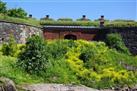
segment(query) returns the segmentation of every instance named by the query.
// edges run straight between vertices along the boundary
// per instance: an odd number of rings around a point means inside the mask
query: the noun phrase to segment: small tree
[[[7,11],[6,3],[5,3],[0,0],[0,13],[5,14]]]
[[[21,8],[16,8],[12,9],[9,9],[7,13],[8,16],[20,18],[26,18],[27,16],[27,15],[26,11]]]
[[[18,58],[18,62],[17,62],[19,66],[29,73],[37,74],[38,75],[43,71],[45,70],[46,66],[46,64],[48,56],[47,57],[48,53],[46,53],[46,47],[44,39],[43,39],[40,37],[35,35],[30,38],[28,38],[25,49],[23,49],[25,50],[21,52]]]
[[[15,56],[15,55],[17,51],[17,44],[15,40],[13,35],[11,35],[8,43],[3,43],[2,47],[2,51],[3,55],[9,56],[13,56],[11,57]]]

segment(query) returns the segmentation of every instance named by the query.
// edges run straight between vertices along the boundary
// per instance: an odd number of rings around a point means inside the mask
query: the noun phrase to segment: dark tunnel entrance
[[[77,40],[77,37],[75,35],[69,34],[67,35],[66,36],[65,34],[64,39],[74,40]]]

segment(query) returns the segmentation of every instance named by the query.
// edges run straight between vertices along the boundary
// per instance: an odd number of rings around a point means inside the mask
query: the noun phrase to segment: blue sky
[[[39,18],[43,17],[48,14],[50,17],[55,19],[62,18],[62,17],[65,18],[69,17],[75,19],[79,18],[83,15],[85,15],[92,20],[96,19],[100,17],[100,15],[104,15],[106,19],[111,19],[109,20],[118,19],[128,19],[137,20],[137,0],[3,0],[5,3],[6,1],[9,8],[14,8],[21,7],[27,11],[27,13],[32,14],[34,17]]]

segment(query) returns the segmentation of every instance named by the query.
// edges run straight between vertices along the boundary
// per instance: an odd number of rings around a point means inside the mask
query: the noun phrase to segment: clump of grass
[[[24,84],[29,83],[36,83],[41,82],[44,80],[40,77],[39,77],[32,75],[28,74],[24,71],[16,67],[16,58],[13,57],[0,55],[0,77],[6,77],[12,79],[14,81],[15,81],[16,84],[22,84],[26,83]]]
[[[41,20],[40,23],[42,25],[57,25],[70,26],[99,26],[98,22],[88,21],[47,21]]]
[[[34,19],[30,18],[24,18],[26,19],[21,18],[17,18],[4,15],[0,14],[0,21],[4,21],[16,23],[20,23],[34,26],[41,27],[39,20]]]

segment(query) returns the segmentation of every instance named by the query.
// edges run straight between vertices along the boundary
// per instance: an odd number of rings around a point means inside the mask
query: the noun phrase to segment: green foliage
[[[6,3],[5,3],[0,0],[0,14],[3,15],[3,14],[6,15],[13,17],[20,18],[27,18],[27,14],[26,11],[21,8],[19,8],[7,9]]]
[[[0,20],[10,22],[17,23],[28,24],[29,25],[36,26],[40,27],[41,26],[39,21],[31,18],[24,19],[20,18],[10,17],[9,16],[0,14]]]
[[[89,19],[85,19],[85,20],[82,18],[75,20],[78,21],[92,21]]]
[[[27,14],[26,11],[21,8],[16,8],[10,9],[8,10],[6,6],[6,3],[5,3],[0,0],[0,20],[3,21],[11,22],[16,23],[20,23],[36,26],[41,26],[39,21],[33,18],[27,18]]]
[[[27,41],[24,51],[21,52],[18,58],[18,65],[27,72],[33,74],[31,73],[39,75],[42,71],[45,71],[47,61],[48,61],[46,53],[45,41],[40,37],[35,35],[33,36],[27,40]]]
[[[55,60],[50,60],[50,63],[49,61],[48,66],[45,74],[44,75],[45,80],[48,82],[52,83],[56,83],[71,84],[75,84],[80,82],[78,81],[76,76],[70,69],[65,60],[66,59],[61,58],[63,59]]]
[[[113,28],[117,28],[118,26],[118,28],[127,27],[137,27],[137,22],[131,22],[127,21],[129,22],[125,21],[123,22],[124,21],[120,22],[122,21],[118,21],[116,22],[111,22],[105,23],[105,27]]]
[[[2,48],[1,50],[3,55],[10,56],[14,57],[17,51],[17,46],[16,42],[14,38],[15,37],[11,35],[8,43],[3,43]]]
[[[12,69],[8,66],[11,69],[7,71],[5,73],[3,69],[2,70],[0,73],[0,75],[9,77],[19,83],[26,82],[32,82],[34,81],[39,82],[39,81],[51,83],[55,83],[74,84],[82,84],[90,87],[99,89],[106,88],[129,86],[131,86],[137,83],[137,73],[135,69],[132,68],[137,68],[137,58],[129,55],[125,53],[121,53],[116,50],[107,47],[105,43],[103,42],[90,42],[82,40],[72,41],[74,40],[60,40],[48,41],[44,42],[41,38],[37,36],[33,36],[32,38],[29,38],[27,43],[23,49],[22,49],[19,57],[17,63],[12,61],[13,65],[12,64]],[[4,64],[0,65],[1,68],[1,66],[4,68],[6,65],[7,61]],[[26,81],[27,77],[31,81]],[[18,75],[16,79],[14,75]],[[15,64],[17,64],[20,66],[15,66]],[[37,80],[39,76],[40,80]],[[19,67],[23,68],[24,71]],[[19,45],[17,46],[21,46],[23,45]],[[129,67],[131,68],[133,69],[129,69]],[[23,72],[22,74],[19,73]],[[14,68],[15,71],[13,71]]]
[[[47,21],[41,20],[40,23],[42,25],[58,25],[71,26],[98,26],[98,22],[86,21]]]
[[[16,58],[8,56],[4,56],[0,54],[0,77],[6,77],[12,79],[16,84],[20,84],[33,83],[43,82],[44,80],[40,77],[38,77],[34,75],[30,75],[26,73],[26,72],[22,70],[17,67],[16,66]]]
[[[106,21],[108,23],[111,21],[107,19],[104,20],[106,24]],[[93,20],[96,22],[100,22],[100,20],[98,19]]]
[[[9,9],[7,15],[13,17],[22,18],[26,18],[27,17],[27,13],[25,12],[26,11],[21,8],[15,8],[13,9]]]
[[[70,67],[75,73],[78,77],[81,83],[87,86],[100,89],[101,88],[108,88],[120,86],[121,87],[125,85],[131,86],[129,85],[134,84],[136,84],[137,80],[137,78],[136,80],[137,75],[132,72],[134,71],[129,71],[126,69],[124,64],[119,64],[122,63],[126,63],[130,66],[136,66],[132,64],[137,64],[137,60],[134,59],[126,54],[121,54],[114,50],[110,49],[108,49],[104,43],[100,42],[89,42],[83,41],[79,40],[81,41],[76,41],[77,46],[73,48],[70,49],[70,51],[68,51],[66,55],[66,59]]]
[[[6,14],[7,10],[6,3],[5,3],[0,0],[0,14],[3,13],[1,14]]]
[[[114,48],[118,51],[122,53],[125,53],[130,54],[130,53],[128,49],[125,45],[120,34],[114,33],[115,34],[111,33],[113,34],[108,34],[106,39],[106,43],[110,48]]]
[[[56,21],[73,21],[73,19],[69,18],[60,18]]]
[[[67,18],[61,18],[56,21],[54,19],[50,18],[46,19],[47,18],[41,18],[40,21],[37,20],[33,18],[34,19],[27,18],[27,14],[26,11],[21,8],[16,8],[10,9],[8,10],[6,6],[6,3],[5,3],[0,0],[0,20],[11,22],[18,23],[22,23],[35,26],[52,25],[57,25],[72,26],[93,26],[98,27],[99,25],[99,21],[97,20],[93,21],[89,21],[91,20],[89,19],[83,21],[83,19],[78,19],[75,21],[71,20],[73,19]],[[133,20],[127,20],[117,19],[119,20],[115,20],[111,22],[110,22],[107,20],[105,20],[105,27],[113,28],[114,27],[120,27],[118,28],[127,27],[137,27],[137,22],[136,22]]]
[[[98,27],[99,25],[99,21],[69,21],[61,20],[63,21],[59,20],[61,21],[55,21],[41,20],[40,23],[42,25],[56,25],[71,26],[93,26]],[[137,22],[128,22],[130,21],[126,22],[122,22],[120,21],[116,22],[114,21],[110,22],[107,20],[106,20],[104,25],[105,25],[106,28],[120,28],[124,27],[122,28],[127,27],[137,27]]]
[[[59,59],[63,57],[64,55],[64,53],[65,55],[68,49],[67,46],[68,45],[62,44],[66,42],[64,41],[57,40],[59,41],[55,41],[51,43],[50,42],[47,46],[48,48],[47,52],[48,51],[49,54],[50,52],[50,58],[57,59]]]
[[[39,20],[48,21],[53,21],[55,20],[51,18],[45,19],[47,18],[42,18]]]
[[[117,20],[113,20],[113,22],[136,22],[133,20],[129,20],[119,19],[115,19]]]

